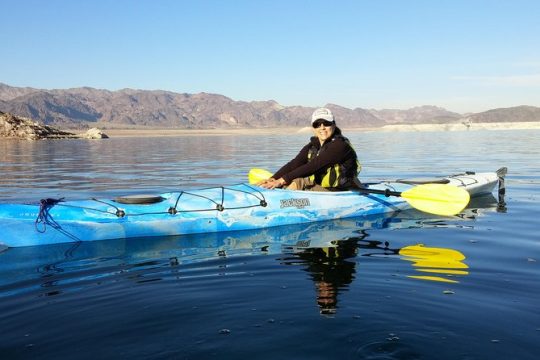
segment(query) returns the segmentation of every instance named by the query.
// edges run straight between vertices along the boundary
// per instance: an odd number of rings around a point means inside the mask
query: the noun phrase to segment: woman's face
[[[335,123],[326,121],[317,120],[313,125],[315,137],[316,135],[321,143],[321,144],[332,136],[335,130]]]

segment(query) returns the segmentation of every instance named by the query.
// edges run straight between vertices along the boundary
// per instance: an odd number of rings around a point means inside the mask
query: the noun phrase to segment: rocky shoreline
[[[101,130],[94,128],[90,129],[82,134],[77,134],[64,131],[50,126],[38,124],[39,123],[27,118],[15,116],[11,114],[0,112],[0,138],[22,139],[27,140],[54,139],[99,139],[108,138],[108,135],[104,134]]]

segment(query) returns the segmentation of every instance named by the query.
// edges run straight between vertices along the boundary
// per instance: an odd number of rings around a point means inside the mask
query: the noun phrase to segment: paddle
[[[248,175],[248,179],[250,184],[256,184],[262,181],[269,179],[273,174],[268,171],[264,169],[257,168],[253,168],[249,171]]]
[[[414,208],[424,212],[445,216],[454,215],[460,213],[467,205],[470,199],[470,195],[465,189],[446,184],[422,184],[402,192],[375,189],[364,188],[357,190],[362,193],[381,194],[387,196],[394,196],[403,198]],[[271,177],[273,175],[265,169],[254,168],[249,171],[248,178],[250,184],[256,184]]]

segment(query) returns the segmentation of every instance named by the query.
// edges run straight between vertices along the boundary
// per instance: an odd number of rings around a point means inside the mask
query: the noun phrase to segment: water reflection
[[[457,250],[446,248],[427,247],[421,244],[404,247],[398,251],[403,260],[410,261],[418,272],[434,273],[434,275],[408,275],[408,277],[417,279],[453,283],[457,283],[458,280],[448,278],[448,276],[463,275],[467,275],[468,271],[463,269],[468,269],[468,265],[463,262],[465,255]]]
[[[389,241],[370,239],[374,231],[383,229],[438,228],[473,226],[472,221],[486,212],[496,210],[497,202],[493,197],[477,199],[476,207],[467,209],[457,218],[437,218],[415,211],[272,228],[260,230],[155,238],[124,239],[43,246],[3,249],[0,253],[0,298],[25,293],[40,297],[58,296],[66,292],[78,291],[89,286],[127,281],[140,283],[162,281],[183,281],[187,279],[222,273],[226,263],[251,256],[277,255],[276,260],[287,266],[294,265],[308,273],[317,293],[316,298],[322,314],[333,314],[338,309],[339,295],[348,289],[357,276],[357,264],[363,256],[402,259],[411,264],[410,270],[432,272],[428,275],[408,274],[409,278],[434,280],[434,276],[452,281],[458,276],[466,275],[465,256],[452,249],[422,247],[415,243],[402,244],[401,248],[390,246]],[[460,271],[451,274],[451,269]]]
[[[143,191],[160,192],[234,184],[246,179],[249,164],[259,162],[261,166],[269,166],[269,160],[260,160],[266,158],[281,162],[281,159],[275,159],[273,148],[283,148],[283,143],[296,148],[293,141],[301,141],[284,136],[253,137],[215,136],[188,136],[181,137],[116,138],[103,141],[95,141],[80,139],[53,141],[26,142],[18,141],[0,141],[0,169],[2,173],[0,180],[0,201],[30,201],[48,197],[65,197],[69,199],[78,199],[116,195],[120,192],[127,194]],[[284,158],[293,156],[285,153]],[[260,149],[254,152],[254,148]]]
[[[411,262],[414,269],[421,272],[437,273],[434,275],[407,275],[408,278],[451,283],[455,283],[459,281],[449,278],[458,275],[467,275],[468,266],[462,261],[466,258],[461,252],[453,249],[429,247],[419,244],[410,245],[400,248],[390,248],[389,241],[367,240],[370,234],[364,230],[361,235],[345,239],[332,241],[323,247],[313,246],[308,243],[300,242],[293,246],[283,246],[283,252],[293,255],[279,260],[285,265],[301,265],[309,274],[315,285],[317,302],[321,314],[326,315],[335,314],[338,308],[338,294],[347,290],[349,285],[355,279],[357,256],[399,256],[403,260]]]
[[[365,237],[370,236],[365,231],[362,237],[356,237],[343,240],[331,241],[330,246],[322,247],[315,247],[303,246],[306,244],[298,244],[294,246],[284,246],[284,252],[292,252],[295,256],[282,259],[281,262],[286,265],[299,264],[303,266],[305,271],[308,272],[315,284],[317,303],[320,309],[320,313],[324,315],[329,315],[333,314],[337,311],[338,297],[339,292],[345,289],[354,280],[356,271],[356,261],[351,259],[355,258],[357,254],[359,246],[359,242]]]

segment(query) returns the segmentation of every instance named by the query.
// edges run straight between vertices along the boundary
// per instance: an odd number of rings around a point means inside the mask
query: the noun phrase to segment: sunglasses
[[[325,127],[330,127],[334,125],[334,122],[329,121],[325,120],[316,120],[312,125],[315,129],[320,127],[322,124]]]

